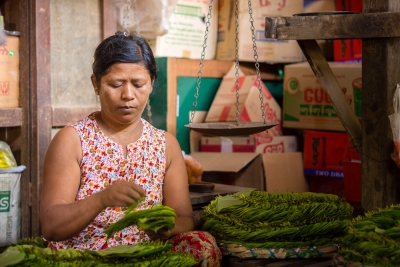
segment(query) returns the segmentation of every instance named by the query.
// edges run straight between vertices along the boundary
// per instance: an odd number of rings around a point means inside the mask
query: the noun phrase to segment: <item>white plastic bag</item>
[[[394,146],[394,151],[391,155],[392,159],[396,162],[397,166],[400,167],[400,84],[397,84],[397,86],[394,94],[393,101],[394,113],[390,115],[389,116],[390,123],[392,131]]]
[[[177,0],[136,0],[136,12],[134,9],[133,0],[130,1],[131,3],[129,14],[127,17],[124,12],[127,10],[127,0],[114,0],[118,11],[117,20],[118,18],[118,29],[123,30],[125,23],[131,34],[136,33],[137,31],[137,26],[139,26],[141,36],[147,39],[154,39],[158,36],[161,36],[167,33],[169,28],[169,23],[168,21],[170,16],[173,12],[177,2]],[[138,18],[134,18],[137,13]],[[124,21],[128,18],[129,16],[129,21]]]

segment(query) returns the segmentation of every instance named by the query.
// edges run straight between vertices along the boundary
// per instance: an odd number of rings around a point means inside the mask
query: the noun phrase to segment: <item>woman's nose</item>
[[[122,99],[130,100],[134,99],[135,95],[134,94],[134,86],[131,84],[127,84],[124,88],[122,92]]]

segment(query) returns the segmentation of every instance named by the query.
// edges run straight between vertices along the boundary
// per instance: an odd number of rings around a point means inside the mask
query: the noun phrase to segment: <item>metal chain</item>
[[[261,112],[264,124],[266,124],[266,117],[264,111],[263,95],[262,94],[261,80],[259,67],[257,50],[256,41],[254,30],[254,26],[253,24],[254,20],[252,16],[252,13],[251,0],[248,0],[249,13],[250,17],[249,22],[250,20],[251,25],[252,39],[253,43],[253,47],[255,63],[257,78],[257,82],[259,91],[259,95]]]
[[[130,33],[129,26],[130,26],[129,22],[131,18],[130,19],[131,2],[130,0],[126,0],[125,5],[125,10],[123,12],[123,30],[128,36]]]
[[[200,68],[198,73],[198,77],[196,85],[196,91],[194,97],[195,98],[193,103],[192,110],[190,114],[190,124],[193,123],[194,118],[195,114],[195,110],[197,105],[197,101],[199,94],[199,90],[201,82],[202,73],[202,69],[204,66],[205,50],[207,46],[206,44],[207,42],[209,29],[211,17],[213,2],[213,0],[211,0],[209,4],[209,10],[207,16],[206,22],[206,26],[204,40],[203,49],[201,55],[200,63],[199,64]]]
[[[238,51],[239,49],[239,40],[238,35],[239,37],[238,24],[238,10],[239,0],[236,0],[235,3],[235,66],[236,70],[235,74],[236,80],[235,84],[236,86],[236,122],[239,126],[239,114],[240,116],[239,109],[239,61]]]
[[[140,36],[140,28],[138,14],[137,9],[137,5],[136,0],[133,0],[133,7],[134,17],[136,25],[136,35]]]

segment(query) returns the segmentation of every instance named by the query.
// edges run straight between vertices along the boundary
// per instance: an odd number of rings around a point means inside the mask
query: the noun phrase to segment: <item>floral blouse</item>
[[[117,180],[122,179],[133,182],[143,187],[146,193],[146,199],[138,205],[136,210],[147,209],[163,201],[162,190],[166,164],[165,147],[165,131],[157,129],[142,118],[143,129],[142,134],[137,141],[128,145],[126,159],[122,146],[108,138],[100,129],[93,114],[73,125],[80,137],[82,148],[82,160],[80,164],[81,174],[80,186],[76,196],[76,202],[99,192]],[[98,250],[119,245],[129,245],[150,239],[136,224],[114,233],[108,240],[104,231],[110,224],[114,223],[123,217],[126,208],[116,207],[108,207],[98,214],[94,221],[90,224],[79,234],[67,240],[59,242],[50,242],[49,247],[56,249],[64,249],[68,248]]]

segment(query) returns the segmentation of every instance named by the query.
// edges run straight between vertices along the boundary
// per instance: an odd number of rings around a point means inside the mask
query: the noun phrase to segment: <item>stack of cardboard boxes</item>
[[[232,67],[223,74],[218,81],[211,82],[213,89],[207,88],[206,96],[200,86],[199,98],[206,97],[209,110],[196,113],[195,123],[236,121],[238,115],[241,122],[263,122],[262,111],[267,122],[275,122],[277,125],[266,132],[244,137],[220,137],[200,135],[187,129],[179,130],[183,123],[177,124],[175,132],[186,153],[190,153],[195,158],[204,166],[203,180],[256,188],[269,191],[289,191],[298,192],[311,190],[338,194],[344,196],[345,165],[344,154],[348,147],[348,138],[331,102],[312,71],[296,41],[279,41],[264,38],[265,16],[288,16],[305,12],[323,12],[340,10],[359,9],[355,2],[362,1],[314,0],[286,1],[278,0],[252,1],[250,8],[247,1],[238,1],[238,29],[235,24],[235,0],[224,0],[214,1],[211,12],[211,22],[207,24],[208,14],[210,10],[209,1],[187,0],[178,0],[176,9],[170,20],[171,29],[167,34],[155,40],[155,53],[157,57],[178,57],[199,60],[203,55],[206,60],[214,60],[222,62],[232,62]],[[319,42],[324,52],[350,106],[361,121],[361,62],[356,39],[344,42],[326,41]],[[233,63],[236,57],[236,47],[240,64],[257,62],[273,65],[283,64],[283,75],[281,81],[278,75],[275,80],[281,82],[282,101],[278,101],[268,88],[266,79],[259,83],[256,74],[242,73],[242,66],[237,70]],[[190,121],[188,111],[180,108],[182,102],[192,102],[193,98],[180,96],[177,89],[176,108],[177,118],[185,117],[184,122]],[[207,46],[203,47],[205,29],[208,29]],[[353,55],[339,57],[338,51]],[[330,184],[328,188],[322,188],[326,184]],[[253,9],[250,18],[249,8]],[[196,40],[196,44],[187,44]],[[328,183],[323,179],[332,179]],[[194,80],[192,91],[196,85]]]
[[[321,85],[307,62],[285,65],[283,112],[283,127],[304,129],[304,146],[303,150],[304,160],[304,172],[309,180],[310,190],[337,194],[351,201],[360,201],[360,173],[361,163],[349,139],[329,97]],[[329,62],[330,67],[338,82],[349,105],[361,122],[362,86],[362,72],[361,53],[356,52],[361,49],[361,44],[356,40],[348,40],[342,41],[334,40],[334,62]],[[360,5],[362,1],[336,1],[337,10],[356,11],[361,11]],[[344,55],[339,54],[342,50],[346,50]],[[357,10],[346,8],[356,8]],[[354,152],[349,154],[349,150]]]

